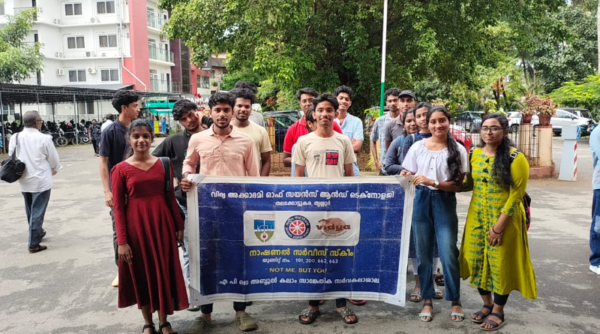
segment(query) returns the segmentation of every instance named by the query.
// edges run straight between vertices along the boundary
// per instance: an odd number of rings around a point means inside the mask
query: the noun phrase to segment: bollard
[[[562,136],[564,141],[563,146],[563,152],[560,171],[559,180],[568,181],[577,181],[577,141],[581,135],[581,131],[579,126],[571,125],[567,126],[563,126],[562,131]]]

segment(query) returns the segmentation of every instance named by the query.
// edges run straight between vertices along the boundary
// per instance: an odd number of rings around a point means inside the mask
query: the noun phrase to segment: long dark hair
[[[510,150],[513,145],[508,136],[504,136],[502,141],[497,149],[492,170],[492,175],[501,187],[506,190],[510,190],[510,187],[514,185],[511,171]],[[494,113],[483,116],[482,124],[489,119],[497,119],[504,131],[509,130],[509,123],[505,115]],[[485,144],[482,138],[480,146],[484,148]]]
[[[450,178],[458,187],[463,181],[461,174],[461,169],[460,171],[462,165],[461,154],[459,150],[458,144],[452,136],[449,127],[447,135],[447,145],[448,153],[447,162]],[[448,124],[450,127],[451,114],[445,107],[441,106],[438,106],[431,108],[427,114],[427,123],[429,124],[432,115],[437,112],[441,112],[448,120]]]
[[[408,133],[406,129],[406,124],[405,124],[407,116],[410,114],[412,114],[415,119],[415,123],[416,121],[416,109],[418,108],[410,108],[404,115],[403,120],[402,118],[403,131],[403,135],[407,137]],[[418,129],[418,124],[417,127]]]

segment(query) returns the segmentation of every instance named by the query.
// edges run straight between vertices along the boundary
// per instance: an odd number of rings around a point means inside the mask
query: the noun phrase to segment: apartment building
[[[43,71],[33,74],[28,80],[21,82],[27,84],[105,88],[113,89],[132,84],[135,90],[156,92],[194,94],[197,76],[192,74],[189,50],[179,41],[171,41],[161,33],[161,29],[168,20],[168,12],[157,8],[158,0],[6,0],[0,7],[0,25],[6,22],[6,15],[12,15],[35,6],[41,9],[27,42],[38,42],[42,44],[41,51],[45,57]]]

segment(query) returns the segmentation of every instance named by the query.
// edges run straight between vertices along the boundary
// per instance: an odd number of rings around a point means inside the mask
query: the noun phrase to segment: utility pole
[[[381,79],[381,85],[380,108],[380,116],[383,116],[384,109],[385,77],[386,53],[387,26],[388,0],[384,0],[383,26],[382,51]],[[599,4],[599,11],[600,9],[600,2]]]
[[[598,54],[598,71],[600,74],[600,1],[598,2],[597,13],[597,28]]]

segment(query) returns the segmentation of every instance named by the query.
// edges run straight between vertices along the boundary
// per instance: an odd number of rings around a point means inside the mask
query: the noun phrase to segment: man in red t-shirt
[[[284,156],[283,162],[285,167],[291,167],[291,163],[292,157],[291,153],[293,147],[301,136],[308,134],[307,124],[303,115],[302,118],[289,127],[285,137],[283,146]],[[301,89],[297,93],[297,98],[299,102],[304,115],[313,104],[313,100],[318,96],[318,92],[310,87]],[[339,133],[342,133],[340,126],[334,121],[333,130]]]

